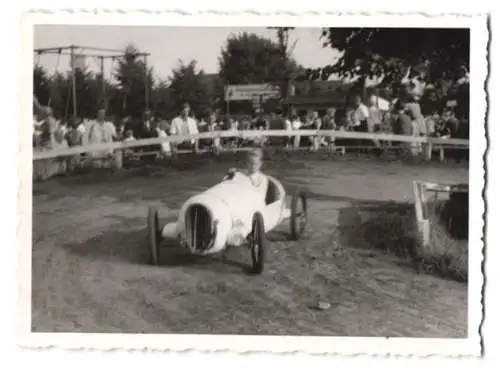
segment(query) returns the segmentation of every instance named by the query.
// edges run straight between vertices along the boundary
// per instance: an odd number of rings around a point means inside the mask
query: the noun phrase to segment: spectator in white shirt
[[[382,120],[382,114],[378,106],[378,96],[372,95],[369,100],[369,106],[368,108],[369,116],[367,120],[367,131],[371,133],[380,132],[380,127]],[[380,147],[380,142],[374,138],[373,143],[378,150]]]
[[[322,128],[325,130],[336,130],[335,115],[336,110],[333,107],[328,109],[323,119],[323,123]],[[335,137],[333,134],[326,137],[325,141],[328,146],[329,150],[333,151],[334,149]]]
[[[366,132],[368,129],[368,122],[370,115],[369,110],[362,100],[361,96],[357,95],[354,99],[354,108],[351,114],[351,120],[350,124],[351,126],[351,130],[357,132]],[[367,144],[366,140],[360,139],[356,139],[352,141],[358,146],[362,148]]]
[[[221,123],[218,122],[216,113],[214,112],[210,112],[208,116],[208,131],[214,133],[212,132],[217,132],[221,130]],[[211,140],[212,145],[212,149],[216,151],[217,152],[219,152],[221,148],[221,142],[220,138],[218,138],[214,137],[212,142]]]
[[[196,121],[191,117],[189,117],[190,111],[190,105],[184,102],[182,110],[179,116],[175,117],[172,121],[170,128],[170,135],[194,135],[199,133]],[[198,141],[194,139],[186,140],[182,142],[176,144],[172,147],[177,148],[188,147],[197,150],[198,146]]]
[[[118,137],[117,131],[115,126],[113,122],[109,121],[105,121],[104,125],[105,125],[107,130],[108,130],[111,135],[113,141],[116,141]]]
[[[123,142],[128,142],[135,141],[136,139],[134,136],[133,131],[131,130],[126,130],[125,134],[124,135]],[[124,156],[127,158],[129,158],[133,156],[134,154],[134,149],[132,148],[126,148],[124,151]]]
[[[286,115],[284,118],[284,129],[289,132],[293,130],[292,125],[292,121],[290,115]],[[285,147],[287,148],[291,145],[293,145],[293,136],[288,136],[287,138],[286,136]]]
[[[322,125],[322,122],[317,111],[312,111],[310,115],[311,115],[307,124],[306,125],[308,130],[320,130]],[[320,145],[321,139],[319,136],[310,136],[309,139],[310,145],[309,149],[310,151],[314,151],[318,149]]]
[[[353,112],[352,124],[354,131],[366,131],[365,129],[367,125],[367,121],[370,115],[369,111],[366,105],[362,101],[361,97],[359,95],[355,97],[355,108]]]
[[[165,156],[170,156],[171,152],[171,147],[170,142],[162,142],[160,148],[161,146],[161,154]],[[168,136],[167,132],[157,123],[156,126],[156,130],[159,138],[167,138]]]
[[[81,118],[77,118],[77,122],[76,129],[81,135],[84,135],[86,129],[82,119]]]
[[[90,126],[88,131],[85,136],[86,140],[89,144],[109,143],[113,141],[113,131],[110,126],[106,123],[105,118],[105,111],[102,109],[98,111],[97,120],[93,122]],[[91,157],[109,157],[113,155],[113,150],[106,150],[93,152],[87,154]]]
[[[295,111],[292,115],[291,120],[292,130],[293,130],[297,131],[301,129],[303,125],[303,123],[300,118]],[[300,135],[295,135],[293,139],[293,147],[295,148],[299,148],[301,139]]]
[[[42,123],[40,126],[41,131],[40,138],[40,144],[41,148],[45,150],[49,150],[53,148],[55,141],[54,134],[58,127],[58,124],[56,120],[53,115],[52,109],[47,106],[43,106],[40,110],[41,113]]]

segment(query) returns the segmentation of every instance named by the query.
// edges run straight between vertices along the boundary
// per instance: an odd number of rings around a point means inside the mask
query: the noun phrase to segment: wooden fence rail
[[[192,135],[181,136],[177,135],[160,138],[143,139],[139,140],[124,142],[116,142],[95,144],[38,152],[34,151],[33,156],[34,161],[81,154],[81,153],[111,150],[123,150],[129,148],[134,148],[153,145],[159,145],[163,143],[181,143],[190,140],[228,138],[240,138],[245,139],[267,137],[333,137],[336,139],[357,139],[386,141],[408,143],[418,143],[427,145],[428,152],[432,152],[432,148],[436,147],[441,148],[441,146],[450,148],[469,149],[469,141],[462,139],[448,139],[428,137],[420,137],[378,133],[368,133],[337,131],[323,130],[267,130],[265,131],[226,131],[203,133]]]

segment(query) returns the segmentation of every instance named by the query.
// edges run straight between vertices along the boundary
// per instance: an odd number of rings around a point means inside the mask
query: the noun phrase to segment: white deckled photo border
[[[117,9],[100,11],[94,10],[35,11],[24,14],[22,21],[21,39],[22,51],[19,62],[22,72],[19,77],[19,99],[20,113],[19,122],[31,122],[32,104],[33,28],[35,24],[129,25],[202,26],[206,27],[288,25],[298,27],[318,27],[332,25],[343,27],[361,26],[366,27],[430,27],[471,28],[470,72],[470,94],[475,98],[470,100],[470,116],[474,122],[474,129],[470,133],[470,152],[469,187],[470,191],[469,216],[468,339],[372,338],[273,336],[189,335],[51,333],[31,333],[31,257],[32,213],[32,158],[31,129],[26,125],[19,125],[20,143],[18,165],[21,186],[18,194],[19,216],[17,233],[18,253],[18,345],[25,347],[37,348],[54,346],[65,349],[148,349],[177,351],[194,350],[205,351],[262,352],[282,353],[299,352],[314,354],[427,356],[434,355],[450,357],[479,356],[481,352],[480,328],[483,318],[482,292],[484,281],[482,270],[484,242],[483,238],[485,203],[483,197],[485,182],[484,157],[487,146],[485,127],[487,107],[487,93],[485,89],[488,72],[488,51],[489,33],[486,15],[469,15],[392,14],[388,13],[357,14],[351,13],[259,14],[255,12],[228,14],[208,12],[189,15],[180,12],[140,11],[121,11]]]

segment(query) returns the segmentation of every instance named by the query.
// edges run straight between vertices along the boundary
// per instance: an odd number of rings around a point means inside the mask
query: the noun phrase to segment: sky
[[[232,34],[251,32],[275,40],[276,36],[275,31],[264,28],[240,27],[198,27],[132,26],[46,25],[36,25],[34,33],[34,48],[59,47],[73,45],[100,48],[124,50],[127,44],[134,44],[140,51],[151,53],[147,63],[154,67],[156,78],[165,79],[169,77],[173,68],[177,67],[180,59],[187,63],[194,59],[198,62],[197,66],[206,73],[218,73],[218,58],[227,38]],[[305,67],[321,67],[334,62],[339,53],[330,48],[324,48],[320,39],[321,33],[321,28],[298,28],[290,32],[290,45],[297,41],[293,50],[292,56]],[[42,55],[34,58],[51,73],[57,70],[61,72],[70,69],[69,57],[62,56],[58,59],[56,55]],[[87,67],[94,71],[99,71],[99,62],[97,58],[87,58]],[[107,79],[111,77],[113,61],[109,60],[105,64],[105,75]]]

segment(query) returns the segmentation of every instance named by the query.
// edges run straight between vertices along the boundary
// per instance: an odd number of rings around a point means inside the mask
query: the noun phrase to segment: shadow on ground
[[[415,249],[417,236],[414,224],[413,211],[413,205],[389,201],[385,202],[370,201],[370,202],[361,202],[355,203],[348,207],[341,208],[339,211],[339,233],[340,243],[348,246],[386,250],[390,250],[400,257],[405,258],[412,258],[415,254]]]
[[[131,230],[127,231],[114,229],[104,231],[98,235],[94,236],[83,242],[67,244],[63,246],[68,252],[92,260],[100,260],[136,264],[147,264],[149,261],[149,253],[147,245],[147,240],[145,230]]]
[[[125,230],[117,228],[103,232],[83,242],[63,245],[67,252],[93,261],[97,260],[135,265],[151,266],[150,253],[145,227],[144,229]],[[190,254],[181,247],[173,242],[163,242],[160,247],[159,267],[185,267],[189,269],[211,271],[219,273],[242,273],[251,274],[251,266],[250,251],[245,247],[232,248],[220,253],[208,256],[197,256]]]

